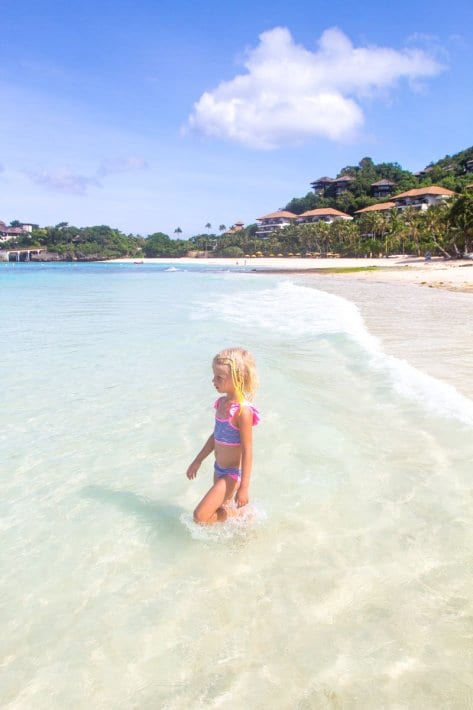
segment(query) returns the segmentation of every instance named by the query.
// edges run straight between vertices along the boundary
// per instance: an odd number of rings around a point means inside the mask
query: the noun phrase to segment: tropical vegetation
[[[436,184],[454,191],[456,195],[449,200],[423,211],[410,207],[401,212],[395,209],[362,213],[351,220],[337,220],[330,224],[323,222],[290,225],[262,237],[257,235],[258,224],[227,231],[224,224],[219,224],[219,234],[211,233],[212,224],[208,222],[204,225],[206,232],[182,240],[180,227],[174,228],[174,238],[160,231],[144,236],[123,233],[119,230],[105,225],[79,228],[63,222],[8,240],[8,248],[44,247],[55,258],[70,260],[90,260],[126,257],[181,257],[186,255],[219,257],[335,255],[352,256],[431,253],[451,258],[459,257],[473,252],[473,174],[467,172],[467,162],[473,160],[473,147],[452,156],[448,156],[428,166],[417,176],[403,169],[396,163],[375,163],[367,156],[357,164],[345,166],[337,177],[349,175],[353,178],[344,192],[338,195],[329,187],[323,191],[310,192],[303,197],[292,198],[284,208],[296,214],[320,207],[331,207],[352,215],[358,210],[378,202],[371,194],[371,185],[379,180],[390,180],[393,195],[409,189]],[[20,226],[19,220],[13,220],[11,226]]]

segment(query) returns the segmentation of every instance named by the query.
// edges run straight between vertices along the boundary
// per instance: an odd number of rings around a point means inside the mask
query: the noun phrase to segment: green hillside
[[[322,207],[332,207],[350,214],[361,208],[389,199],[389,195],[394,195],[409,189],[436,184],[461,193],[466,185],[473,182],[473,173],[467,173],[466,165],[469,160],[473,160],[473,146],[452,156],[448,155],[434,163],[430,163],[424,170],[415,174],[401,168],[398,163],[383,163],[375,164],[370,157],[365,157],[356,165],[347,165],[340,170],[336,177],[350,176],[354,180],[347,184],[346,191],[337,196],[333,184],[316,194],[313,190],[302,197],[294,198],[283,208],[296,214],[300,214],[305,211]],[[393,182],[390,192],[386,197],[374,197],[372,184],[384,179]],[[315,180],[320,176],[314,176]]]

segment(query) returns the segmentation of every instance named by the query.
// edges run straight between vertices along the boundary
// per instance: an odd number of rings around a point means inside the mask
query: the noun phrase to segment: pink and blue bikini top
[[[239,429],[232,424],[231,421],[234,416],[238,411],[240,406],[238,403],[231,403],[229,410],[228,419],[220,419],[215,416],[214,440],[216,443],[227,446],[238,446],[241,442]],[[252,426],[257,425],[260,420],[259,411],[249,402],[245,400],[241,406],[246,406],[251,409],[253,416]],[[222,398],[218,398],[214,404],[214,408],[217,409],[219,403]]]

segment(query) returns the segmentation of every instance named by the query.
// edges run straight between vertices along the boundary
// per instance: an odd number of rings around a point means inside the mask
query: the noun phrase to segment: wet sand
[[[379,339],[386,353],[405,360],[415,367],[454,386],[462,394],[473,400],[473,350],[471,330],[473,311],[472,293],[458,292],[433,288],[423,288],[409,280],[394,280],[362,279],[336,275],[317,276],[301,278],[301,283],[339,295],[353,302],[358,306],[370,332]]]

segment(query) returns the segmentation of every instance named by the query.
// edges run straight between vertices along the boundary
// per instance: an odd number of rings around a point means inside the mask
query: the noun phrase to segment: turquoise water
[[[2,410],[0,426],[2,566],[0,703],[7,708],[286,708],[463,708],[473,706],[471,467],[473,456],[473,402],[443,383],[386,354],[367,329],[355,305],[341,297],[291,282],[291,278],[160,265],[106,264],[0,264],[2,331]],[[242,521],[201,529],[191,521],[192,509],[211,482],[210,459],[193,483],[186,480],[184,471],[211,430],[214,395],[209,361],[215,352],[233,343],[247,346],[257,358],[261,385],[256,401],[264,418],[255,432],[255,459],[251,507]]]

